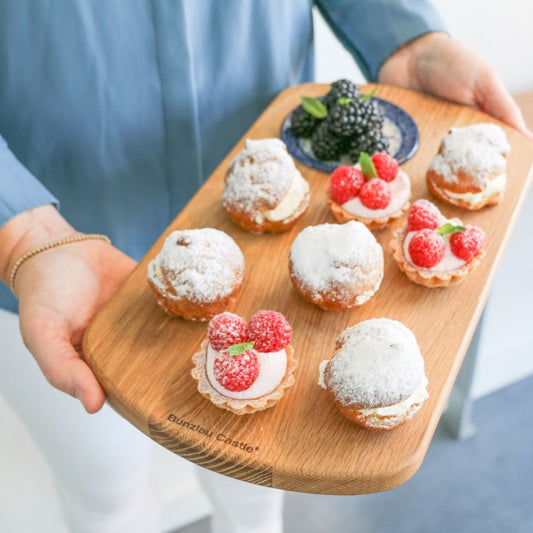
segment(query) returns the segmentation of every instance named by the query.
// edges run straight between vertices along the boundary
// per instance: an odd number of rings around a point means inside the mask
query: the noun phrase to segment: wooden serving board
[[[327,312],[305,302],[293,289],[288,274],[288,252],[295,237],[305,226],[335,221],[326,204],[328,175],[296,163],[311,187],[312,201],[307,213],[292,230],[283,234],[252,235],[228,220],[220,201],[227,166],[248,138],[278,137],[283,119],[298,104],[301,95],[317,96],[327,93],[328,85],[305,84],[287,89],[276,98],[159,239],[117,293],[91,323],[84,340],[84,356],[105,389],[109,403],[130,422],[160,444],[179,455],[211,470],[253,483],[295,491],[330,494],[356,494],[383,491],[403,483],[417,471],[426,452],[486,300],[499,263],[526,194],[533,163],[533,145],[519,133],[504,125],[512,150],[508,160],[508,186],[502,205],[470,213],[435,201],[443,213],[483,227],[488,232],[487,255],[478,269],[460,285],[444,289],[429,289],[411,283],[393,262],[389,247],[391,229],[374,232],[385,251],[385,275],[380,291],[363,307],[341,312]],[[248,319],[259,309],[273,309],[284,313],[294,328],[293,345],[299,363],[295,384],[274,408],[251,415],[237,416],[217,408],[197,393],[195,381],[190,377],[191,357],[206,336],[206,324],[170,318],[158,307],[146,280],[147,263],[158,253],[165,237],[171,230],[214,226],[230,234],[244,251],[247,278],[233,311]],[[337,335],[349,326],[375,316],[400,320],[416,334],[426,365],[430,396],[415,419],[390,432],[368,432],[343,418],[325,392],[317,384],[319,362],[332,356]],[[420,131],[420,148],[414,157],[403,166],[413,183],[413,199],[429,196],[423,176],[441,141],[450,127],[495,120],[478,111],[405,90],[380,85],[378,95],[399,105],[415,119]],[[369,93],[372,84],[362,89]]]

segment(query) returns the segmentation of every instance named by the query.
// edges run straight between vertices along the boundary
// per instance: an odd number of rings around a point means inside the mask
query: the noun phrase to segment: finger
[[[481,84],[478,94],[478,105],[482,110],[517,129],[525,135],[531,140],[533,140],[533,134],[526,124],[520,109],[505,87],[498,75],[494,74],[490,74]]]
[[[67,328],[61,321],[48,317],[48,319],[37,318],[21,320],[21,328],[24,340],[28,348],[33,355],[46,378],[52,386],[80,400],[88,413],[95,413],[103,406],[105,399],[105,393],[90,368],[80,357],[70,342]]]

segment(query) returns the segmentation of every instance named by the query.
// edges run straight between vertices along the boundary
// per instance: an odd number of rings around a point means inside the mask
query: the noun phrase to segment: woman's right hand
[[[22,264],[15,278],[15,292],[19,300],[20,327],[24,341],[51,385],[79,399],[88,413],[98,412],[105,400],[105,394],[92,371],[82,358],[81,343],[86,328],[96,313],[118,288],[135,266],[134,261],[114,247],[101,240],[86,240],[55,247],[31,257]],[[78,234],[59,214],[53,206],[42,206],[20,214],[0,228],[0,268],[4,281],[7,281],[14,264],[23,254],[45,243],[66,238]]]

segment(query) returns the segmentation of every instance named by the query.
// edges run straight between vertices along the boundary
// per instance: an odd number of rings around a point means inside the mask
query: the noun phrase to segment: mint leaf
[[[367,180],[378,177],[376,169],[368,153],[364,152],[361,152],[359,158],[358,162],[364,175]]]
[[[339,98],[337,102],[341,105],[346,105],[352,102],[352,98]]]
[[[251,341],[253,342],[247,342],[235,344],[227,348],[228,355],[232,356],[236,356],[241,354],[250,349],[255,345],[255,341]]]
[[[362,95],[361,97],[361,101],[365,101],[370,99],[376,94],[378,89],[376,88],[374,88],[371,93]]]
[[[449,235],[457,232],[461,232],[466,230],[466,228],[462,226],[456,225],[450,222],[448,222],[438,228],[438,234],[442,236]]]
[[[326,117],[328,113],[327,108],[319,99],[309,97],[301,96],[301,104],[305,111],[312,116],[318,119],[322,119]]]

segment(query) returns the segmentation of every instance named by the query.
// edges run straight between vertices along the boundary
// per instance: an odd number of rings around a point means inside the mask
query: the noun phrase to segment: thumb
[[[526,124],[520,109],[505,87],[499,76],[494,75],[488,77],[481,85],[478,94],[478,105],[480,109],[517,129],[527,137],[533,141],[533,134]]]
[[[105,393],[90,368],[82,359],[71,343],[67,325],[60,319],[39,317],[35,316],[25,320],[21,318],[21,331],[26,345],[36,360],[41,370],[51,385],[56,388],[80,400],[88,413],[94,413],[100,410],[105,401]]]

